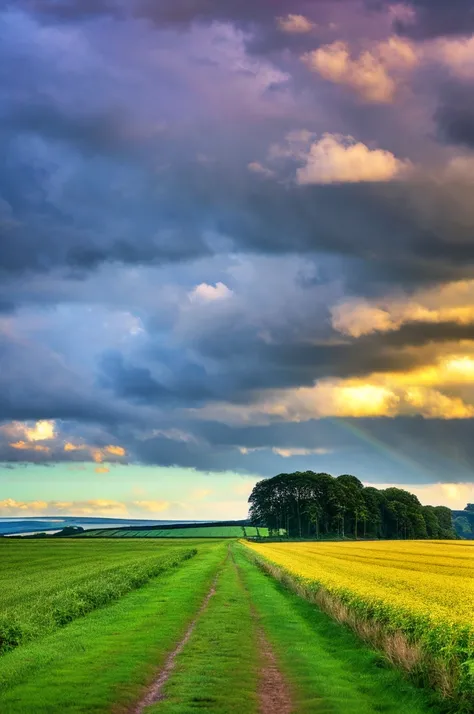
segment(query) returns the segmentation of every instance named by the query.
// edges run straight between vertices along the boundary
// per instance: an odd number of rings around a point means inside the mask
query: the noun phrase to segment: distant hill
[[[170,525],[180,526],[188,524],[193,525],[197,523],[205,523],[209,521],[190,521],[129,519],[96,517],[68,516],[42,516],[40,517],[12,518],[0,518],[0,536],[19,534],[31,534],[39,532],[56,532],[68,526],[79,526],[87,530],[94,528],[129,527],[144,527]]]

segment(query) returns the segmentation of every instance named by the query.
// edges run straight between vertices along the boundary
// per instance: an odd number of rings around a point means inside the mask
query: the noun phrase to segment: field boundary
[[[382,623],[373,618],[365,617],[354,608],[316,581],[310,581],[292,574],[284,568],[260,556],[255,555],[249,548],[245,548],[247,558],[264,572],[278,581],[286,588],[316,606],[340,624],[349,627],[362,640],[384,655],[389,663],[403,672],[419,686],[429,687],[437,692],[445,702],[448,711],[454,714],[472,714],[472,689],[469,685],[469,672],[457,658],[452,656],[445,659],[435,656],[424,648],[422,642],[411,638],[400,629],[393,631],[387,631]]]

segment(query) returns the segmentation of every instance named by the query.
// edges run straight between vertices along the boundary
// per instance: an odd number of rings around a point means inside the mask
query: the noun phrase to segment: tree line
[[[385,489],[364,486],[358,478],[349,474],[334,477],[329,474],[306,471],[279,475],[261,481],[256,484],[249,498],[250,507],[249,516],[253,524],[268,527],[271,535],[277,535],[283,531],[290,537],[301,538],[312,537],[368,537],[390,539],[451,539],[457,536],[453,529],[451,509],[443,506],[423,506],[415,495],[403,489],[392,487]]]

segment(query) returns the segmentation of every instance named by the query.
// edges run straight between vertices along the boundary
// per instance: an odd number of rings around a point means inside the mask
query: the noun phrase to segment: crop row
[[[226,538],[231,538],[254,537],[259,536],[264,537],[268,536],[268,529],[251,526],[200,526],[193,528],[170,528],[142,530],[124,529],[92,529],[85,532],[81,537],[114,538]]]
[[[141,587],[151,579],[193,557],[198,551],[193,548],[173,548],[171,552],[164,553],[153,557],[141,557],[125,565],[120,565],[103,570],[69,585],[67,580],[62,580],[55,589],[45,593],[38,592],[36,597],[1,610],[0,617],[0,653],[4,653],[26,642],[44,635],[98,608],[117,600],[133,590]]]
[[[474,695],[474,627],[472,621],[472,605],[474,590],[474,546],[433,541],[428,544],[395,541],[372,543],[328,543],[248,544],[249,548],[264,558],[259,563],[304,596],[318,604],[339,620],[346,623],[388,654],[391,659],[447,696],[457,698],[460,713]]]

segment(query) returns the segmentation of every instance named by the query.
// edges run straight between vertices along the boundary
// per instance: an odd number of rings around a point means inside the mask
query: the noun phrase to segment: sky
[[[375,486],[397,485],[414,491],[422,502],[461,508],[474,497],[474,13],[472,0],[329,0],[0,0],[0,516],[93,515],[173,519],[244,518],[250,489],[263,477],[299,470],[350,473]]]

